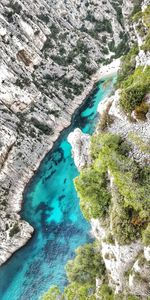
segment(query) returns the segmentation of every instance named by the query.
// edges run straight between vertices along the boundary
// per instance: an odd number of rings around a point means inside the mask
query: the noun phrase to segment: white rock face
[[[106,232],[104,228],[100,223],[100,220],[96,219],[93,219],[93,217],[90,221],[92,229],[91,232],[92,236],[94,236],[97,240],[101,241],[104,237],[105,239],[106,233]]]
[[[138,56],[136,58],[136,67],[143,66],[150,66],[150,52],[145,53],[143,50],[140,50]]]
[[[116,293],[122,292],[127,285],[128,287],[128,282],[126,278],[126,272],[130,270],[132,267],[135,261],[136,257],[140,254],[143,249],[143,247],[140,241],[135,242],[137,243],[132,243],[128,245],[119,245],[115,240],[113,244],[111,244],[106,241],[105,243],[104,241],[107,237],[107,230],[101,225],[100,220],[95,219],[91,219],[92,233],[96,239],[100,241],[101,249],[102,256],[105,263],[106,268],[107,272],[109,275],[109,285],[114,289]]]
[[[109,115],[111,115],[120,120],[127,120],[127,117],[125,113],[121,110],[119,102],[120,98],[120,91],[118,90],[116,90],[115,94],[110,97],[106,97],[104,100],[99,103],[97,111],[98,111],[101,116],[105,110],[106,111],[109,105]]]
[[[68,135],[68,142],[71,144],[72,148],[72,152],[75,164],[78,169],[79,170],[80,170],[90,162],[89,154],[90,148],[90,135],[82,133],[82,131],[78,128],[75,129],[75,130]]]
[[[150,246],[146,247],[144,247],[144,255],[147,261],[150,261]]]
[[[105,264],[107,271],[110,275],[109,280],[109,284],[114,288],[116,293],[122,292],[125,289],[126,285],[125,272],[127,272],[132,266],[137,256],[143,248],[141,244],[141,242],[133,243],[129,245],[122,246],[115,242],[115,245],[113,245],[102,242],[102,254]]]
[[[135,294],[136,295],[140,295],[144,297],[150,295],[150,289],[149,291],[150,283],[150,264],[146,259],[145,261],[144,256],[141,256],[141,258],[137,259],[134,264],[131,270],[131,274],[129,276],[129,285],[131,292]]]
[[[121,110],[119,102],[120,98],[120,92],[118,89],[112,97],[112,104],[109,111],[109,114],[112,115],[117,118],[122,120],[126,120],[127,118],[126,114]]]
[[[144,0],[142,3],[142,11],[144,11],[150,3],[150,0]]]
[[[4,220],[0,218],[0,222],[1,226],[6,226],[5,227],[4,230],[5,230],[5,234],[2,230],[2,227],[1,227],[0,240],[1,249],[0,254],[0,265],[4,263],[7,259],[9,259],[12,254],[21,247],[25,245],[26,243],[31,237],[34,230],[27,222],[19,220],[16,214],[14,214],[14,219],[9,219],[9,221],[5,214],[3,216],[5,219],[5,225],[4,224]],[[16,219],[17,220],[18,226],[18,232],[12,236],[11,234],[11,230],[16,223]],[[10,226],[10,230],[8,230],[8,226]]]
[[[129,22],[130,17],[133,11],[134,5],[134,1],[128,0],[123,0],[122,9],[122,13],[124,18],[125,26],[126,29],[129,35],[131,40],[136,40],[135,37],[134,31],[133,30],[133,26],[131,22]]]

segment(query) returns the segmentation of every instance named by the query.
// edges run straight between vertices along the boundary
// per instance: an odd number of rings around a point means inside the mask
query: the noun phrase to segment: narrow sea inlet
[[[24,196],[24,201],[22,213],[22,217],[30,223],[35,228],[35,232],[32,238],[27,245],[14,254],[6,264],[0,267],[0,300],[38,300],[43,293],[52,285],[57,285],[62,289],[67,282],[65,271],[65,266],[68,260],[74,257],[75,250],[78,246],[91,241],[90,230],[90,224],[84,219],[80,210],[78,198],[73,184],[73,180],[78,174],[71,153],[71,148],[67,140],[67,135],[78,126],[83,132],[91,134],[93,133],[97,119],[97,106],[102,99],[112,91],[115,77],[112,77],[109,82],[103,81],[99,82],[95,89],[85,102],[83,106],[74,115],[71,126],[62,134],[52,150],[47,155],[41,164],[37,172],[27,187]]]

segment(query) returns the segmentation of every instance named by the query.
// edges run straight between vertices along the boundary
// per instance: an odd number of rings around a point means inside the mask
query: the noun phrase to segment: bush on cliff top
[[[94,285],[95,283],[95,278],[101,278],[106,275],[105,274],[105,265],[99,251],[94,245],[95,244],[86,244],[83,246],[79,247],[76,251],[76,257],[68,262],[66,267],[67,275],[68,279],[70,283],[75,282],[79,284],[87,284]]]
[[[148,224],[147,228],[143,231],[142,236],[143,242],[145,246],[150,246],[150,224]]]
[[[127,78],[121,85],[120,104],[123,110],[127,113],[131,113],[136,107],[142,103],[145,96],[150,90],[150,68],[148,65],[146,68],[142,67],[138,67],[134,72],[134,73],[128,76]]]
[[[109,192],[107,189],[106,181],[106,177],[104,173],[100,171],[98,172],[92,167],[82,171],[81,172],[79,177],[75,179],[75,186],[77,190],[78,194],[80,198],[80,206],[85,218],[89,220],[93,217],[93,218],[104,217],[108,211],[110,200],[111,197]]]

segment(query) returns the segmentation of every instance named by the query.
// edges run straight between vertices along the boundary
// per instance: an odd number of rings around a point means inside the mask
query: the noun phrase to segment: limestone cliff
[[[75,1],[55,0],[51,1],[47,0],[28,1],[12,0],[2,0],[0,4],[0,104],[0,184],[0,241],[1,245],[0,254],[0,265],[4,262],[14,251],[24,244],[31,235],[34,229],[25,222],[21,221],[18,213],[21,209],[23,189],[37,168],[41,160],[52,147],[62,129],[70,124],[71,117],[74,111],[92,89],[94,82],[91,77],[100,66],[123,54],[128,49],[128,40],[127,17],[124,24],[125,1],[105,0]]]

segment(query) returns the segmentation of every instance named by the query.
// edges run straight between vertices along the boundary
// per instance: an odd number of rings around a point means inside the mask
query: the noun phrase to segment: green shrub
[[[111,3],[113,4],[112,5],[117,13],[117,19],[119,23],[123,26],[124,22],[122,13],[122,9],[120,5],[121,4],[115,1]]]
[[[39,15],[38,14],[38,18],[47,24],[49,21],[49,17],[46,15],[42,13]]]
[[[129,50],[128,39],[128,37],[126,33],[124,33],[121,39],[121,41],[117,46],[115,49],[115,58],[119,58],[121,55],[125,55]]]
[[[136,117],[137,119],[145,121],[146,119],[146,115],[150,107],[150,105],[147,103],[143,102],[138,106],[136,106],[135,111]]]
[[[52,135],[53,133],[53,129],[51,128],[46,124],[42,123],[35,118],[33,116],[31,119],[32,124],[42,132],[43,134],[48,135]]]
[[[82,53],[86,55],[88,54],[88,47],[87,46],[82,40],[78,39],[76,47],[76,49],[75,49],[77,53],[78,54]]]
[[[103,131],[104,131],[112,124],[114,120],[112,116],[109,115],[107,111],[104,111],[101,115],[99,124],[98,125],[98,130]]]
[[[142,240],[144,245],[146,246],[150,246],[150,224],[148,224],[147,228],[143,231],[142,236]]]
[[[149,66],[145,68],[141,67],[138,67],[133,74],[128,76],[128,77],[121,85],[122,91],[121,89],[120,100],[120,104],[123,110],[127,113],[131,113],[136,107],[142,103],[145,96],[150,90],[150,68]]]
[[[110,200],[110,196],[111,198],[109,191],[107,190],[106,177],[104,173],[100,171],[98,172],[96,171],[92,168],[88,168],[88,169],[81,171],[80,176],[75,179],[75,187],[78,193],[80,200],[80,206],[83,213],[86,219],[90,220],[91,218],[104,217],[108,211]]]
[[[128,137],[129,140],[139,148],[141,152],[148,154],[150,153],[150,146],[147,142],[147,145],[139,135],[132,132],[129,132]]]
[[[138,22],[136,26],[136,28],[139,34],[143,37],[145,36],[145,41],[143,45],[142,44],[141,49],[145,51],[145,52],[150,51],[150,5],[148,5],[146,9],[142,12],[138,12],[133,18],[134,23],[135,22]]]
[[[138,296],[128,295],[128,300],[140,300],[140,298]],[[118,297],[118,299],[118,300],[120,299]],[[116,299],[116,300],[117,300],[117,299]]]
[[[14,3],[11,2],[11,7],[14,11],[16,14],[20,14],[21,10],[22,10],[22,6],[16,1],[12,2]]]
[[[12,237],[20,231],[20,229],[17,223],[15,223],[13,227],[11,229],[9,233],[9,236]]]
[[[142,0],[134,0],[134,8],[132,12],[132,16],[133,16],[140,11],[141,11],[141,8]]]
[[[52,39],[53,37],[54,39],[58,37],[57,36],[60,31],[60,29],[54,24],[56,23],[52,23],[51,27],[50,27]]]
[[[92,156],[93,162],[91,167],[83,170],[80,175],[75,181],[75,185],[80,198],[80,205],[84,215],[87,219],[96,218],[105,218],[110,212],[113,223],[113,232],[115,237],[120,244],[128,243],[141,236],[141,230],[146,227],[148,220],[150,208],[149,197],[150,191],[149,184],[148,169],[146,168],[141,169],[133,160],[128,158],[128,154],[130,147],[119,136],[106,133],[96,136],[92,138]],[[113,178],[118,191],[120,202],[116,198],[115,203],[111,209],[111,195],[108,187],[109,183],[107,176],[107,170],[109,170]]]
[[[111,215],[114,236],[120,244],[132,241],[141,236],[141,232],[147,225],[149,219],[150,205],[149,197],[150,193],[150,171],[148,167],[142,168],[137,165],[133,160],[128,157],[130,146],[126,143],[118,136],[106,133],[92,137],[92,155],[94,172],[97,172],[97,178],[100,173],[106,176],[107,169],[112,174],[114,183],[116,187],[115,194],[116,200],[113,195],[113,206],[110,200],[106,204],[101,196],[102,203],[98,198],[97,200],[101,205],[98,210],[94,210],[101,219],[109,211]],[[83,193],[82,195],[84,202],[83,211],[88,209],[93,203],[91,194],[88,200]],[[88,184],[88,188],[93,195],[94,193],[94,186],[91,180]],[[105,176],[106,183],[105,191],[108,191],[108,183]],[[92,183],[93,190],[89,187]],[[89,213],[87,217],[91,217]],[[90,207],[90,214],[92,211]],[[104,208],[104,215],[102,213]],[[82,185],[86,187],[86,184]]]
[[[123,204],[117,203],[117,204],[113,206],[111,213],[112,224],[112,228],[113,234],[115,238],[121,245],[130,243],[136,239],[138,239],[140,236],[141,230],[141,226],[136,225],[132,224],[132,220],[133,218],[132,213],[133,215],[133,210],[129,208],[129,209],[123,207]]]
[[[137,86],[130,86],[129,88],[122,90],[121,94],[120,101],[121,106],[126,113],[131,113],[136,107],[136,106],[140,105],[143,100],[148,88],[148,86],[143,86],[140,84]]]
[[[112,31],[112,26],[110,21],[106,19],[103,19],[103,21],[98,21],[95,19],[94,33],[95,32],[99,32],[97,33],[105,31],[111,34],[112,34],[113,30]]]
[[[114,237],[111,232],[109,232],[106,237],[106,238],[103,239],[104,242],[114,245],[115,243]]]
[[[87,284],[91,285],[95,285],[95,278],[104,278],[105,274],[105,266],[99,250],[93,245],[95,244],[86,244],[83,246],[79,247],[76,251],[76,255],[74,259],[69,261],[66,266],[67,276],[70,283],[74,282],[81,285]]]
[[[45,293],[43,295],[40,299],[41,300],[62,300],[66,299],[64,297],[57,286],[54,286],[52,287]]]
[[[70,283],[65,289],[64,295],[66,300],[96,300],[96,298],[94,294],[95,288],[92,286],[88,284],[81,285],[81,284],[74,283]]]
[[[107,133],[105,133],[101,134],[93,135],[91,138],[91,156],[94,161],[98,156],[100,152],[100,151],[103,147],[112,148],[114,150],[118,149],[121,143],[122,139],[121,140],[120,136]]]
[[[102,284],[98,292],[98,299],[101,300],[136,300],[140,299],[139,297],[127,294],[120,293],[115,295],[112,289],[106,284]]]
[[[149,30],[150,26],[150,5],[148,5],[146,9],[145,8],[144,12],[142,12],[143,19],[144,23]]]
[[[41,50],[46,51],[53,47],[53,45],[52,38],[49,36],[47,36],[47,38],[43,46],[43,49]]]
[[[146,52],[150,51],[150,33],[149,31],[146,37],[145,41],[141,48],[143,50]]]
[[[114,294],[112,290],[107,284],[103,284],[103,286],[102,284],[98,292],[98,296],[100,300],[115,300]]]

